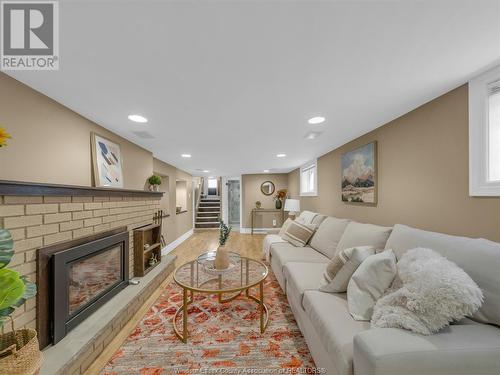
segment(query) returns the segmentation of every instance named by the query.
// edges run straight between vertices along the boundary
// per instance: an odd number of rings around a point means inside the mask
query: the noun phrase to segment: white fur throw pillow
[[[482,304],[483,298],[482,292],[475,282],[460,268],[455,264],[431,249],[417,248],[408,251],[403,255],[397,265],[398,276],[392,289],[376,303],[371,323],[372,327],[391,327],[407,329],[416,333],[427,335],[434,333],[447,326],[452,322],[474,314]]]

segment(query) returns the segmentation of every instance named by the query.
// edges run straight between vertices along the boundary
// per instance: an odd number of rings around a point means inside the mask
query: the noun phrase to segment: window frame
[[[318,194],[318,176],[317,159],[316,159],[304,164],[300,167],[299,174],[299,184],[300,196],[317,196]],[[313,191],[309,191],[305,192],[303,190],[303,180],[302,176],[303,172],[313,168],[314,170],[314,176]]]
[[[500,181],[491,181],[488,179],[489,157],[489,109],[488,105],[489,97],[489,85],[494,82],[500,79],[500,65],[470,80],[468,85],[469,93],[469,196],[500,196]]]

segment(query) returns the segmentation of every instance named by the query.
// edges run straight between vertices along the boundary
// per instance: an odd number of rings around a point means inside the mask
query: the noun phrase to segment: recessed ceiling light
[[[269,169],[265,169],[263,172],[265,173],[269,173]]]
[[[182,154],[180,155],[184,158],[191,158],[191,154]]]
[[[128,119],[134,122],[141,123],[147,123],[148,121],[148,119],[140,115],[134,114],[128,116]]]
[[[204,173],[209,173],[211,171],[207,170],[203,170]]]
[[[287,157],[286,156],[286,154],[282,153],[278,154],[277,153],[276,157],[281,158]]]
[[[325,117],[320,116],[316,116],[309,119],[308,122],[310,124],[320,124],[324,122],[325,121]]]

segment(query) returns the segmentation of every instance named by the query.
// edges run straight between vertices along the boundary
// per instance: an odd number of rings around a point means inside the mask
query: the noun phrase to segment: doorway
[[[227,184],[228,188],[228,223],[234,227],[239,227],[240,223],[240,180],[229,180]]]
[[[214,196],[218,195],[217,189],[218,185],[217,180],[216,178],[208,178],[208,184],[207,182],[208,190],[208,195],[210,196]]]

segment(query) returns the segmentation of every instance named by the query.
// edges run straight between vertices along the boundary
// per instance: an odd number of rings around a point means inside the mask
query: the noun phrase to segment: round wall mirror
[[[264,195],[268,196],[273,194],[275,190],[275,186],[273,182],[269,181],[266,181],[261,184],[261,191]]]

